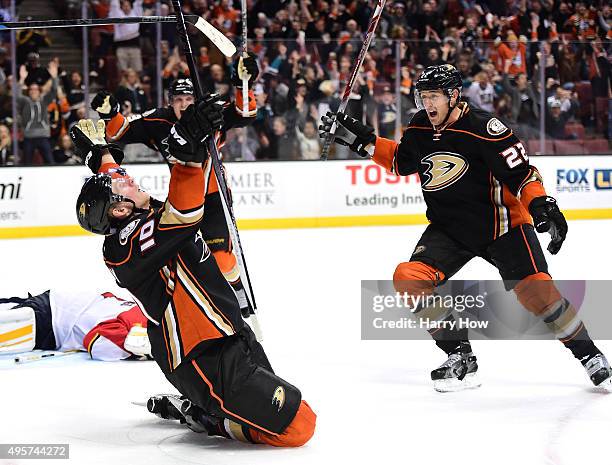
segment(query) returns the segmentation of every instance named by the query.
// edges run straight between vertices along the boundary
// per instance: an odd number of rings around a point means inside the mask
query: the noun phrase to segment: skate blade
[[[434,387],[435,391],[440,392],[454,392],[471,389],[475,389],[481,386],[481,383],[476,373],[472,373],[465,376],[464,380],[459,380],[455,378],[452,378],[434,381]]]

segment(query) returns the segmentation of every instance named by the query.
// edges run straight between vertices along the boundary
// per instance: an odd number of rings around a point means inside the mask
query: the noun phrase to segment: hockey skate
[[[203,410],[184,397],[170,394],[161,394],[149,398],[147,405],[148,411],[164,419],[175,420],[179,420],[181,424],[185,424],[193,431],[198,433],[209,432],[217,425],[219,419],[211,415],[206,414]]]
[[[471,348],[467,347],[462,344],[457,351],[449,354],[448,358],[442,365],[431,372],[431,377],[434,384],[434,389],[439,392],[452,392],[480,387],[481,383],[478,379],[477,374],[478,367],[476,357],[471,350]]]
[[[612,370],[609,363],[603,354],[600,353],[593,356],[582,362],[588,376],[595,386],[607,391],[612,392]]]

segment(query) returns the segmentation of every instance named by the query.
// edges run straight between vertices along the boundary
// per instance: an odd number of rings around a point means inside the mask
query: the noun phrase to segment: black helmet
[[[419,109],[423,108],[420,92],[431,90],[443,90],[447,95],[450,100],[453,90],[457,89],[459,93],[459,99],[461,96],[461,92],[463,84],[461,73],[451,64],[445,64],[427,67],[420,76],[415,85],[416,90],[415,95],[416,104]]]
[[[112,192],[112,177],[108,174],[96,174],[86,180],[82,188],[76,203],[76,211],[79,224],[84,229],[95,234],[107,235],[111,233],[115,222],[108,216],[109,209],[113,203],[131,200]]]
[[[173,98],[173,97],[177,95],[184,95],[182,94],[191,95],[195,95],[195,90],[191,79],[187,78],[180,78],[174,80],[170,86],[168,94],[170,102]]]

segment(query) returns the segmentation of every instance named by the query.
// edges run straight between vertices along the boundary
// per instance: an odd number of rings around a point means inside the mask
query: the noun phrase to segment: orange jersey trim
[[[168,120],[160,118],[141,118],[145,121],[156,121],[165,122],[171,125],[175,124]]]
[[[371,160],[391,172],[397,174],[397,163],[396,156],[398,144],[392,140],[380,137],[376,137],[374,154]]]
[[[484,137],[477,134],[469,131],[449,128],[445,128],[442,132],[447,131],[457,132],[461,133],[465,133],[484,140],[491,141],[500,141],[504,140],[514,134],[511,130],[508,135],[507,135],[502,138],[497,139]],[[411,129],[432,130],[433,132],[433,127],[417,126],[410,126],[406,129]]]
[[[166,326],[165,325],[165,320],[163,317],[161,318],[162,332],[166,348],[166,352],[168,356],[168,362],[169,368],[172,372],[175,369],[171,360],[171,353],[166,334],[167,330]]]
[[[531,222],[531,218],[527,210],[521,202],[514,196],[510,190],[507,185],[503,185],[503,193],[504,205],[509,209],[511,226],[513,227]]]
[[[120,113],[118,113],[108,121],[106,125],[106,136],[112,140],[116,140],[121,138],[125,133],[129,127],[129,123],[125,117]]]
[[[463,130],[447,128],[446,131],[465,133],[484,140],[491,141],[501,141],[513,135],[513,131],[510,131],[508,135],[507,135],[502,138],[497,139],[491,138],[487,138],[479,135],[472,132]]]
[[[236,89],[235,96],[235,104],[237,112],[243,117],[254,117],[257,111],[257,106],[253,90],[249,89],[248,94],[248,112],[245,114],[243,111],[243,104],[242,89]]]
[[[181,262],[183,270],[188,274],[194,284],[198,289],[205,297],[211,305],[221,317],[225,322],[232,330],[236,334],[236,330],[232,324],[223,313],[217,306],[197,280],[187,266],[180,255],[176,256],[180,262]]]
[[[175,304],[176,312],[177,324],[180,330],[179,340],[186,357],[199,343],[205,340],[217,339],[225,335],[211,322],[197,303],[193,299],[179,279],[175,287],[175,291],[172,299]]]
[[[113,163],[106,163],[102,164],[98,172],[99,173],[107,173],[112,169],[116,169],[120,167],[117,163],[111,162]],[[113,176],[117,174],[116,173],[112,173],[111,177],[122,177],[120,176]]]
[[[538,271],[531,249],[528,243],[524,232],[522,227],[521,225],[520,229],[526,246],[529,253],[530,257],[535,273],[539,272]]]
[[[204,202],[204,173],[202,168],[188,167],[176,163],[172,169],[168,198],[169,203],[175,208],[180,211],[195,209],[202,206]]]
[[[543,185],[538,181],[529,181],[523,188],[521,192],[521,198],[520,200],[523,206],[528,210],[531,201],[537,197],[546,196],[546,192]]]
[[[498,208],[495,201],[494,196],[495,188],[494,186],[492,173],[490,173],[490,180],[489,178],[490,186],[490,199],[494,214],[494,224],[493,241],[498,237],[498,225],[499,221],[498,216]]]

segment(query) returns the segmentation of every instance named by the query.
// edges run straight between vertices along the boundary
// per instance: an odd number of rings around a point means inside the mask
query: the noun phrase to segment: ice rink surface
[[[0,360],[0,386],[1,402],[0,443],[70,443],[70,464],[165,464],[344,464],[487,465],[571,465],[612,463],[609,446],[612,417],[612,394],[596,393],[578,362],[557,341],[513,342],[476,341],[473,346],[480,363],[481,389],[447,394],[434,393],[428,373],[446,358],[430,341],[360,341],[360,279],[390,279],[397,263],[408,259],[424,226],[292,230],[244,231],[242,235],[265,336],[264,346],[277,373],[297,386],[318,415],[317,432],[306,446],[295,450],[249,445],[197,434],[175,423],[159,419],[131,402],[144,402],[152,394],[172,391],[154,362],[94,362],[79,354],[22,365]],[[47,288],[117,290],[101,259],[101,237],[76,237],[0,241],[2,264],[0,296],[42,292]],[[567,240],[558,256],[547,256],[553,277],[560,279],[611,279],[609,239],[612,235],[612,220],[571,222]],[[469,279],[497,279],[497,271],[478,258],[470,263],[455,277]],[[611,357],[612,341],[601,341],[598,346]],[[26,460],[0,463],[33,463]]]

